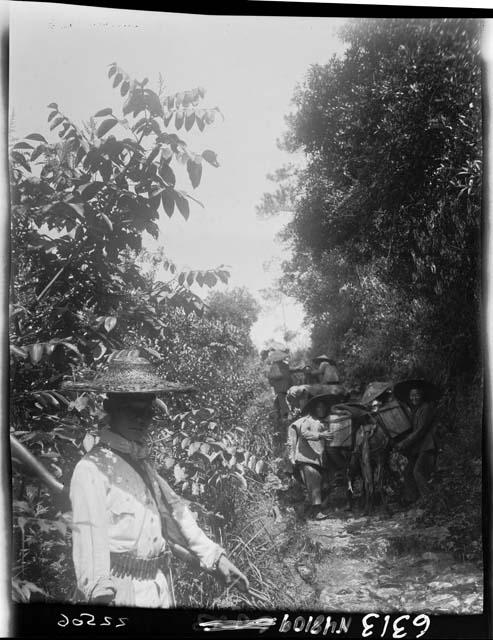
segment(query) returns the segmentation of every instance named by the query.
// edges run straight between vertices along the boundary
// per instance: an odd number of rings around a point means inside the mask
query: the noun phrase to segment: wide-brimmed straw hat
[[[283,351],[289,351],[288,347],[284,344],[278,341],[272,340],[268,342],[265,345],[264,349],[268,351],[272,351],[276,350]]]
[[[140,355],[140,349],[132,349],[113,352],[108,359],[106,369],[89,380],[75,381],[66,381],[62,383],[62,388],[67,390],[96,392],[110,394],[151,394],[156,395],[164,393],[195,391],[194,387],[172,382],[162,378],[157,372],[157,367],[148,360]]]
[[[284,351],[274,350],[270,352],[269,351],[268,358],[267,356],[268,361],[272,363],[281,361],[286,360],[289,356],[289,354]]]
[[[421,389],[425,401],[432,401],[437,400],[440,395],[439,388],[433,383],[421,378],[415,378],[413,379],[407,379],[399,382],[394,385],[394,394],[397,399],[403,402],[409,402],[409,394],[412,389]]]
[[[301,415],[303,416],[311,413],[319,402],[323,402],[326,406],[329,411],[333,405],[341,403],[344,400],[344,396],[340,394],[323,394],[321,395],[315,396],[308,401],[301,411]]]
[[[328,362],[332,360],[333,359],[328,357],[325,353],[314,358],[313,359],[314,362],[319,361],[328,361]]]
[[[363,394],[361,400],[361,404],[365,405],[370,403],[375,400],[388,391],[392,391],[392,383],[389,381],[374,381],[369,383]]]

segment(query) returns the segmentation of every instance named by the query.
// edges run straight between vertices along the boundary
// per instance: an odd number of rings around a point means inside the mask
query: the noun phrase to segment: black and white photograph
[[[88,634],[198,637],[208,632],[243,631],[237,635],[418,638],[489,638],[488,547],[491,473],[486,455],[489,408],[485,402],[486,304],[485,132],[489,117],[486,50],[490,19],[475,12],[417,12],[334,11],[309,5],[297,14],[284,2],[268,16],[260,1],[245,14],[158,11],[18,1],[8,3],[8,197],[10,201],[8,305],[9,526],[8,591],[12,633],[19,636]],[[181,615],[174,631],[162,629],[171,612]],[[446,616],[448,635],[433,630]]]

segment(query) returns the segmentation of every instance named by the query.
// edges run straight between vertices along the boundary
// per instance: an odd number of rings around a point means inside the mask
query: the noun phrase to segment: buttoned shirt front
[[[173,606],[171,587],[167,578],[160,569],[154,579],[133,578],[122,581],[113,574],[110,559],[110,553],[129,553],[138,558],[151,558],[161,555],[168,547],[162,531],[161,518],[153,494],[139,473],[117,453],[106,447],[98,446],[80,460],[73,473],[70,490],[73,512],[73,557],[78,587],[87,601],[114,591],[115,595],[114,604],[147,607],[166,607]],[[184,512],[189,519],[185,523],[191,542],[196,541],[196,551],[204,567],[211,566],[224,551],[205,535],[192,518],[187,507]]]

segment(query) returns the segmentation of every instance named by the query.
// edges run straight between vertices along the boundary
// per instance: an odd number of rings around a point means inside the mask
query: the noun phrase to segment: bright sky
[[[207,90],[203,106],[219,106],[225,118],[208,127],[201,134],[195,127],[183,136],[193,151],[199,152],[208,148],[217,151],[221,166],[217,169],[205,164],[201,183],[193,194],[206,205],[204,210],[192,203],[190,220],[186,221],[177,213],[171,220],[163,216],[160,225],[166,252],[179,266],[201,269],[227,264],[232,268],[231,286],[245,285],[260,299],[258,291],[271,285],[278,270],[265,271],[264,264],[274,258],[277,265],[288,249],[275,240],[283,221],[279,219],[259,220],[254,212],[262,194],[273,186],[265,177],[291,158],[276,147],[276,140],[285,130],[284,121],[296,83],[301,81],[310,64],[327,62],[334,52],[343,51],[336,34],[342,20],[329,18],[193,16],[28,2],[12,2],[11,7],[10,110],[15,112],[15,134],[19,137],[35,131],[53,139],[46,120],[49,102],[56,102],[64,113],[76,122],[81,122],[100,109],[110,105],[118,115],[122,103],[107,77],[107,66],[116,61],[132,78],[148,77],[151,88],[157,90],[159,73],[163,75],[167,89],[171,93],[201,86]],[[284,324],[290,330],[300,330],[303,317],[301,309],[290,299],[281,306],[269,305],[252,331],[257,346],[269,338],[281,338]],[[191,193],[192,189],[187,177],[178,185]],[[301,330],[299,340],[306,341],[306,331]],[[151,249],[157,245],[150,240],[147,246]]]

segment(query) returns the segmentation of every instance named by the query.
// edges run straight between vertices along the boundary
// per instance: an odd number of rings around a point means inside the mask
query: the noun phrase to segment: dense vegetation
[[[481,486],[480,466],[482,422],[482,361],[480,343],[482,116],[480,22],[466,19],[377,19],[351,21],[341,34],[348,47],[342,57],[333,57],[328,64],[312,66],[294,96],[283,145],[289,152],[304,152],[307,166],[298,170],[289,165],[271,177],[278,182],[277,192],[266,195],[259,210],[262,215],[273,215],[289,209],[294,212],[283,233],[293,250],[293,258],[285,263],[281,284],[285,292],[302,302],[312,327],[313,352],[327,351],[339,361],[348,384],[359,389],[371,380],[423,374],[439,384],[443,392],[440,405],[441,433],[440,480],[424,517],[453,520],[461,550],[475,553],[479,550]]]
[[[254,586],[262,585],[259,565],[269,574],[274,544],[254,529],[259,506],[271,508],[280,482],[263,461],[273,449],[268,410],[272,404],[248,333],[260,309],[244,289],[196,295],[229,278],[227,267],[180,272],[162,249],[151,255],[143,247],[145,233],[157,238],[160,215],[189,217],[200,202],[176,184],[183,173],[194,190],[218,160],[213,150],[192,151],[178,132],[212,125],[220,111],[204,107],[205,91],[201,87],[169,96],[129,77],[114,63],[107,74],[123,100],[122,117],[106,106],[84,125],[74,124],[56,103],[49,104],[48,121],[60,138],[55,143],[35,132],[11,143],[12,270],[10,318],[11,431],[66,485],[75,463],[94,440],[102,414],[100,396],[59,392],[62,380],[96,371],[112,350],[134,345],[144,348],[167,378],[196,385],[197,394],[164,398],[151,438],[155,462],[162,473],[190,501],[202,526],[232,551],[232,559],[248,572]],[[305,153],[305,168],[283,167],[274,175],[278,191],[266,195],[260,208],[263,216],[293,209],[283,235],[294,250],[280,282],[282,290],[302,302],[312,327],[312,353],[326,351],[338,360],[347,385],[360,390],[369,380],[418,374],[430,377],[441,386],[439,467],[433,491],[420,514],[423,520],[449,526],[455,551],[468,558],[480,555],[482,375],[480,330],[481,126],[480,24],[469,20],[375,20],[349,23],[343,34],[348,51],[323,66],[313,66],[296,92],[283,146],[290,151]],[[64,600],[73,596],[74,579],[70,557],[70,520],[59,502],[16,462],[13,467],[13,597],[24,602],[37,597]],[[217,587],[180,567],[179,603],[205,607],[217,602],[228,604]],[[274,576],[269,591],[276,595]]]
[[[158,238],[160,214],[189,216],[195,197],[176,186],[180,164],[185,168],[193,189],[198,186],[207,165],[218,167],[217,155],[210,149],[196,154],[172,128],[188,130],[212,125],[219,110],[202,106],[205,93],[202,87],[172,95],[156,94],[145,81],[135,81],[114,63],[107,74],[123,100],[122,119],[109,107],[101,109],[84,127],[72,122],[55,102],[47,106],[50,128],[61,140],[52,143],[36,132],[11,143],[12,272],[10,318],[11,392],[11,432],[67,486],[76,460],[93,445],[99,422],[103,419],[100,396],[59,391],[63,379],[89,375],[102,365],[113,350],[133,346],[144,348],[149,358],[158,360],[164,377],[196,385],[196,395],[165,398],[152,435],[153,455],[160,470],[185,497],[191,500],[202,525],[220,539],[235,522],[234,504],[248,489],[248,479],[262,477],[267,440],[244,428],[243,416],[262,387],[253,371],[254,352],[248,333],[258,311],[252,298],[243,290],[231,290],[211,299],[209,306],[193,291],[228,282],[229,272],[223,265],[211,270],[179,272],[162,249],[151,255],[142,247],[145,233]],[[13,594],[16,600],[28,601],[34,597],[67,600],[73,596],[74,578],[70,555],[70,518],[58,501],[17,463],[13,468],[14,525]],[[210,592],[199,589],[198,580],[190,578],[179,602],[207,604]],[[242,300],[241,316],[224,315],[229,302]],[[157,276],[167,271],[166,282]]]

